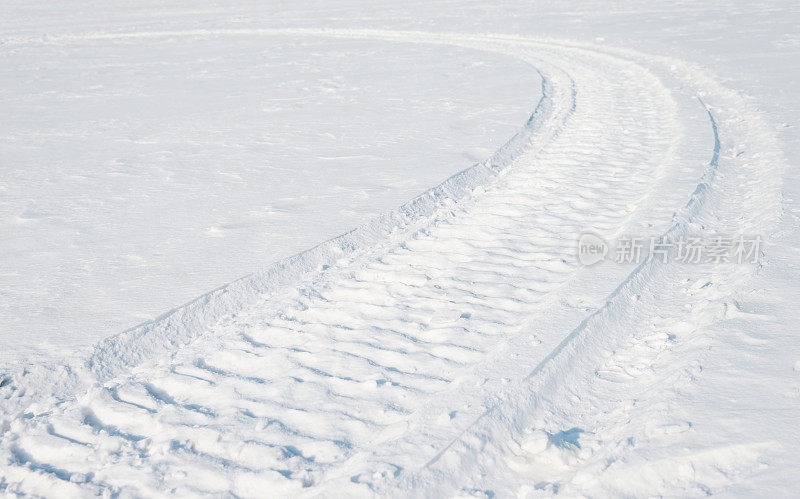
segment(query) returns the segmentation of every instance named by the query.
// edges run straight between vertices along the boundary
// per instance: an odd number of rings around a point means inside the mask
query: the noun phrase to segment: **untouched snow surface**
[[[141,2],[43,5],[8,2],[0,25],[3,72],[2,178],[3,272],[0,492],[52,496],[263,495],[515,496],[791,495],[800,485],[800,346],[797,342],[798,256],[798,91],[791,81],[800,73],[799,12],[792,4],[629,4],[567,3],[374,6],[357,2],[170,6],[168,10]],[[624,234],[673,240],[759,234],[766,242],[758,264],[686,264],[654,258],[626,266],[610,260],[585,268],[576,261],[576,240],[588,229],[612,241]],[[248,270],[255,272],[119,334],[114,332]],[[475,165],[424,191],[475,160]],[[274,259],[314,246],[271,266]]]
[[[429,45],[289,36],[212,36],[108,40],[59,40],[9,45],[1,56],[6,84],[2,87],[3,185],[0,262],[0,336],[7,340],[0,359],[4,364],[51,360],[68,350],[87,346],[195,297],[200,290],[213,288],[349,230],[365,219],[396,206],[453,173],[490,154],[519,127],[537,101],[538,73],[514,58],[455,48],[445,60]],[[514,79],[498,78],[497,74],[515,74]]]

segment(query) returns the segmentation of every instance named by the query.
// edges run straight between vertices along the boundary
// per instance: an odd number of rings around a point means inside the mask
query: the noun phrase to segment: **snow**
[[[4,118],[2,225],[1,269],[0,335],[8,341],[0,358],[4,362],[45,362],[69,349],[84,348],[213,288],[349,230],[365,219],[396,206],[453,173],[488,155],[519,127],[537,101],[538,76],[534,69],[508,57],[486,57],[468,50],[456,50],[443,62],[430,46],[290,37],[236,37],[198,38],[37,43],[11,47],[4,55],[5,83],[1,96]],[[516,80],[496,79],[497,72],[519,74]]]
[[[798,8],[790,3],[644,4],[571,3],[406,5],[308,2],[171,5],[167,10],[142,1],[104,5],[7,2],[0,28],[3,86],[2,209],[2,344],[0,491],[32,495],[265,495],[516,496],[789,495],[798,487],[799,347],[795,340],[798,291],[798,134]],[[650,259],[639,265],[578,265],[575,244],[587,229],[609,240],[624,234],[679,238],[758,233],[767,242],[759,264],[690,264]]]

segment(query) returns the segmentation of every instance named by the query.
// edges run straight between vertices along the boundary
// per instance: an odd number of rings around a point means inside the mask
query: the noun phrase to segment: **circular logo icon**
[[[577,257],[580,264],[586,266],[590,266],[595,264],[604,260],[609,251],[609,247],[605,240],[597,234],[590,232],[583,232],[578,239],[577,253]]]

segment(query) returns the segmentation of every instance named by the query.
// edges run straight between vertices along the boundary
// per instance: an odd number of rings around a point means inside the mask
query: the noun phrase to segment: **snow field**
[[[101,344],[84,364],[69,366],[52,389],[55,401],[31,403],[26,390],[40,374],[12,378],[18,396],[5,404],[29,415],[8,419],[2,447],[8,458],[8,491],[150,495],[166,490],[180,494],[232,492],[243,497],[263,493],[355,494],[572,492],[589,494],[698,493],[721,491],[758,467],[768,449],[755,444],[713,449],[692,458],[658,454],[693,426],[661,408],[702,373],[702,355],[708,329],[732,316],[730,294],[749,279],[753,269],[679,267],[650,261],[635,269],[609,263],[586,269],[575,264],[575,241],[586,228],[608,236],[631,232],[668,235],[767,231],[776,220],[781,159],[768,129],[750,103],[686,65],[633,53],[515,37],[365,30],[286,30],[293,35],[346,37],[476,47],[516,56],[540,70],[544,95],[526,128],[491,158],[369,225],[268,270],[210,294],[159,320]],[[642,478],[637,483],[619,479],[634,468]],[[179,36],[152,32],[134,37]],[[638,394],[648,394],[647,404],[638,404]]]

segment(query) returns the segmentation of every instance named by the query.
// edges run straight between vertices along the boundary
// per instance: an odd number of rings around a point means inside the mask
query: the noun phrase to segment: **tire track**
[[[27,394],[5,403],[32,416],[7,422],[2,447],[8,456],[5,489],[29,492],[52,490],[153,494],[162,491],[251,495],[267,486],[284,493],[306,489],[319,493],[349,487],[388,491],[391,485],[432,487],[429,476],[446,455],[449,462],[477,460],[470,438],[483,442],[490,433],[499,447],[515,440],[519,424],[542,406],[538,398],[559,388],[557,377],[595,360],[570,361],[586,348],[598,349],[585,339],[589,326],[618,314],[630,288],[658,282],[647,262],[630,276],[625,268],[606,266],[598,273],[575,266],[573,244],[587,227],[611,235],[634,229],[666,230],[672,223],[672,210],[697,181],[697,108],[644,65],[621,56],[563,44],[508,37],[362,30],[196,30],[173,32],[87,35],[82,40],[176,36],[331,36],[456,45],[512,54],[536,66],[542,75],[543,97],[525,128],[490,159],[454,177],[389,215],[266,271],[213,292],[159,319],[104,343],[84,365],[63,367],[61,388],[74,395],[32,411],[39,396]],[[695,192],[677,227],[689,227],[713,208],[718,181],[710,174]],[[565,324],[587,317],[582,325],[564,339]],[[36,375],[14,380],[17,389],[35,381]],[[612,341],[616,336],[605,331],[596,341]],[[527,366],[542,366],[525,378]]]
[[[631,414],[648,421],[645,428],[660,424],[671,434],[685,433],[687,423],[670,419],[670,415],[648,412],[648,406],[668,405],[671,397],[677,397],[681,386],[697,378],[702,369],[703,342],[690,339],[685,331],[697,331],[725,319],[736,303],[732,297],[759,269],[729,265],[688,267],[651,258],[641,264],[605,301],[605,306],[590,315],[518,384],[510,389],[420,469],[400,477],[399,482],[375,484],[376,491],[425,489],[427,494],[455,490],[473,493],[529,494],[539,490],[551,493],[638,495],[662,492],[666,481],[677,494],[718,492],[756,472],[765,447],[742,446],[738,449],[713,449],[693,457],[672,460],[716,475],[717,484],[711,489],[700,474],[675,473],[679,470],[643,462],[635,472],[649,472],[654,482],[640,481],[626,489],[609,477],[625,473],[625,460],[639,451],[630,434]],[[674,225],[661,236],[668,241],[682,236],[707,237],[719,234],[766,234],[778,220],[782,157],[777,142],[755,106],[739,93],[724,88],[703,74],[674,59],[649,57],[627,51],[618,51],[647,64],[666,65],[717,105],[717,115],[700,98],[714,136],[711,158],[703,176]],[[647,395],[644,405],[634,399],[621,411],[616,405],[632,392]],[[655,372],[657,359],[668,355],[672,358]],[[661,384],[677,377],[678,385],[665,390]]]

